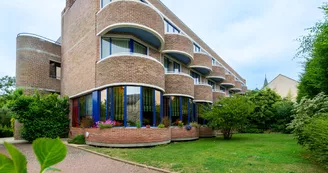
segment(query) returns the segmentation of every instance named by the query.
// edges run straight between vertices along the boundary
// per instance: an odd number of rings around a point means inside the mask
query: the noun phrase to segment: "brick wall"
[[[194,53],[194,60],[192,64],[191,65],[191,66],[195,65],[196,66],[204,66],[210,68],[208,69],[212,69],[212,61],[211,57],[208,56],[208,55],[201,53]]]
[[[223,92],[224,93],[220,92],[213,92],[213,102],[214,102],[218,101],[221,97],[225,97],[225,93]]]
[[[161,63],[155,61],[150,59],[139,56],[131,56],[128,55],[124,56],[111,57],[100,62],[96,66],[96,83],[97,87],[109,84],[118,83],[142,83],[156,86],[165,89],[165,80],[164,69]]]
[[[213,129],[209,127],[199,127],[199,137],[214,137]]]
[[[232,75],[228,74],[225,75],[225,80],[221,83],[228,83],[235,84],[235,79]]]
[[[239,81],[235,81],[235,87],[233,88],[238,88],[242,89],[242,83]]]
[[[42,89],[60,92],[60,80],[50,77],[50,61],[61,62],[60,52],[61,48],[59,45],[31,36],[18,36],[16,46],[16,86],[31,89]]]
[[[165,34],[165,46],[164,51],[167,50],[176,50],[184,52],[192,56],[193,56],[194,52],[193,51],[193,44],[191,40],[185,36],[180,34],[172,34],[169,33]]]
[[[183,127],[172,127],[171,130],[172,135],[171,138],[172,140],[176,139],[191,138],[198,138],[199,136],[199,128],[192,127],[192,129],[188,131],[189,130],[187,130]]]
[[[165,77],[165,94],[181,94],[188,95],[192,97],[194,96],[194,81],[191,77],[183,75],[177,74],[166,74]]]
[[[143,3],[130,1],[118,1],[110,3],[112,4],[102,9],[102,11],[97,14],[97,33],[98,33],[107,27],[114,24],[123,23],[133,23],[145,26],[150,28],[154,30],[164,38],[164,22],[162,18],[154,9]]]
[[[225,69],[223,67],[217,66],[212,66],[212,72],[208,75],[211,76],[218,76],[225,77]]]
[[[195,93],[194,91],[194,96],[195,96],[194,100],[204,100],[212,102],[213,100],[212,87],[209,85],[199,85],[195,84],[194,89]]]

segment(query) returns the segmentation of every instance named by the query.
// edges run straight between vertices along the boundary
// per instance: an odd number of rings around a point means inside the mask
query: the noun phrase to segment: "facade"
[[[72,121],[70,136],[85,132],[88,144],[103,146],[144,146],[155,145],[169,142],[173,140],[190,140],[197,139],[201,136],[211,136],[213,130],[204,128],[199,129],[194,127],[190,130],[176,128],[178,121],[188,124],[192,122],[207,124],[200,116],[202,106],[209,106],[220,97],[228,96],[234,93],[242,93],[246,91],[246,81],[181,21],[159,0],[66,0],[66,6],[62,13],[62,33],[60,41],[54,42],[30,35],[17,35],[17,52],[21,51],[19,45],[24,44],[32,47],[30,53],[42,55],[38,56],[31,55],[26,56],[17,53],[17,87],[22,87],[28,89],[42,89],[47,92],[60,92],[60,94],[69,96],[71,108],[70,117]],[[106,130],[112,133],[106,132],[97,129],[82,129],[86,122],[95,122],[109,120],[116,121],[116,128]],[[156,128],[165,117],[170,120],[171,128],[160,129]],[[38,67],[28,68],[21,68],[30,62],[39,61]],[[57,84],[52,84],[48,79],[40,79],[38,74],[54,80]],[[134,128],[139,121],[143,127],[150,126],[152,128]],[[48,69],[49,73],[36,71],[37,68]],[[59,49],[53,50],[41,44],[48,44]],[[33,45],[28,44],[33,41],[38,42]],[[29,80],[28,76],[38,81]]]
[[[294,101],[296,101],[298,91],[297,87],[298,87],[299,82],[295,80],[281,74],[280,74],[276,77],[264,87],[269,88],[275,91],[283,98],[289,97]]]

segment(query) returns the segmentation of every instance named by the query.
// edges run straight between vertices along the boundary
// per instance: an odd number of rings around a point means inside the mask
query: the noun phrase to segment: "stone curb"
[[[114,157],[110,156],[100,153],[84,148],[83,147],[89,146],[87,145],[83,145],[69,144],[67,143],[66,145],[71,147],[83,150],[90,153],[98,155],[104,157],[121,162],[132,165],[137,166],[144,168],[153,170],[165,173],[173,173],[169,171],[164,169],[154,167],[145,165],[144,164],[140,164],[135,162],[129,161]]]

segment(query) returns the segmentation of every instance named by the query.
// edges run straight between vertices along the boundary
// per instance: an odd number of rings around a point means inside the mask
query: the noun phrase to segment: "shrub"
[[[166,128],[170,126],[170,120],[168,116],[165,116],[162,120],[162,125],[163,123]]]
[[[196,122],[192,122],[189,124],[193,127],[198,128],[199,126],[200,125]]]
[[[164,124],[160,124],[159,123],[158,128],[165,128],[165,125]]]
[[[273,105],[273,106],[275,110],[275,123],[271,126],[273,131],[287,133],[291,133],[291,130],[286,128],[288,127],[287,126],[293,119],[292,115],[294,106],[294,102],[290,101],[291,100],[284,99],[284,100],[277,102]]]
[[[187,131],[191,130],[192,128],[192,126],[190,125],[186,125],[185,128]]]
[[[141,123],[138,119],[136,122],[136,126],[137,128],[141,128]]]
[[[4,126],[0,125],[0,137],[12,137],[13,135],[13,129],[9,127],[5,126],[7,125]]]
[[[83,117],[81,121],[81,125],[79,125],[83,128],[92,128],[94,126],[94,122],[92,118],[88,117]]]
[[[72,139],[68,140],[68,143],[73,144],[86,144],[85,140],[85,136],[82,134],[78,135],[77,135]]]
[[[14,114],[14,118],[18,120],[19,122],[24,124],[21,133],[21,137],[31,142],[36,139],[42,137],[52,138],[63,137],[67,137],[69,130],[69,123],[70,121],[67,115],[69,114],[69,105],[67,97],[62,98],[57,94],[52,94],[46,95],[41,97],[40,94],[36,93],[33,95],[23,95],[21,90],[16,90],[13,94],[15,98],[10,105],[11,110]]]
[[[102,129],[106,129],[111,128],[114,126],[111,124],[99,124],[99,128]]]
[[[325,114],[324,116],[318,117],[313,118],[309,123],[309,124],[305,125],[302,132],[303,140],[303,145],[308,148],[311,152],[312,150],[313,157],[317,162],[327,169],[328,169],[328,114]]]
[[[4,126],[11,127],[11,118],[12,118],[10,114],[9,113],[9,109],[5,106],[1,107],[0,108],[0,125]]]
[[[177,123],[178,127],[183,127],[184,125],[185,124],[181,121],[177,121],[179,122]]]

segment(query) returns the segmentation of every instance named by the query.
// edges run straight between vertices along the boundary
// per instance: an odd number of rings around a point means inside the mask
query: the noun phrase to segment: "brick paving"
[[[63,173],[157,173],[157,171],[151,170],[144,168],[124,163],[104,157],[71,147],[67,146],[68,150],[67,156],[66,156],[65,160],[58,164],[53,167],[61,169]],[[28,173],[35,173],[39,172],[40,167],[36,158],[33,151],[31,144],[15,144],[24,155],[26,155],[28,162]],[[8,154],[5,149],[5,148],[1,143],[0,148],[0,153]]]

